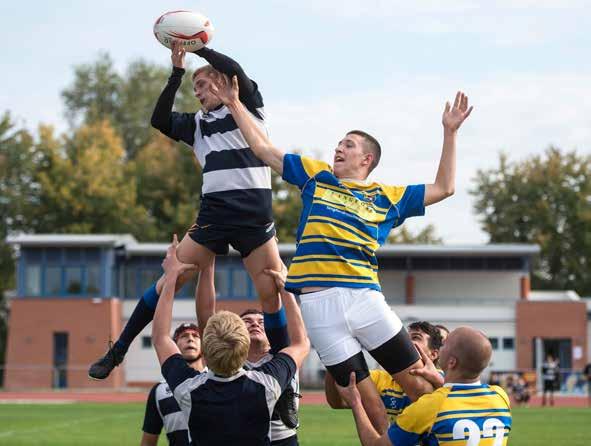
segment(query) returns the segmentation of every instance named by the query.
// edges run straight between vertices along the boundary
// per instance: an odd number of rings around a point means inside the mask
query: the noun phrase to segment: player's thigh
[[[323,364],[328,367],[342,363],[361,352],[361,346],[358,341],[351,333],[345,316],[349,303],[347,291],[339,288],[331,288],[324,290],[299,296],[302,316],[310,341],[317,352]]]
[[[177,247],[177,257],[181,262],[185,263],[198,265],[199,269],[203,269],[213,264],[215,260],[215,253],[209,249],[193,240],[188,233],[186,234]],[[197,275],[197,271],[190,271],[182,274],[177,280],[176,289],[179,289]]]
[[[271,312],[278,311],[278,292],[274,279],[263,271],[266,269],[281,271],[282,264],[276,240],[272,237],[249,253],[243,260],[245,267],[253,282],[259,296],[263,301],[263,305],[267,304],[271,305],[276,304],[277,308],[264,308],[264,311]]]

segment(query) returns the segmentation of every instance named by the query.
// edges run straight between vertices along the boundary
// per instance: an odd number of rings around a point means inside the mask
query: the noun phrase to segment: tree
[[[299,189],[283,180],[279,175],[272,171],[273,204],[273,214],[278,238],[281,243],[294,243],[295,239],[302,207]]]
[[[564,152],[557,148],[551,147],[541,155],[536,155],[519,162],[510,162],[506,154],[500,154],[499,167],[487,170],[479,170],[474,180],[475,186],[471,193],[475,198],[474,208],[479,215],[483,229],[489,234],[491,243],[535,243],[541,246],[541,256],[534,266],[533,286],[545,289],[573,289],[582,295],[591,295],[591,272],[589,265],[591,254],[591,156],[580,156],[576,151]]]
[[[91,124],[108,119],[123,141],[128,158],[133,158],[139,149],[147,145],[155,133],[149,123],[156,101],[165,85],[171,69],[141,60],[132,62],[123,75],[117,73],[112,60],[108,54],[102,52],[93,63],[75,66],[73,83],[62,92],[67,117],[73,128],[83,124]],[[185,76],[185,80],[178,91],[175,103],[177,111],[193,112],[199,109],[199,104],[194,95],[189,76]]]
[[[129,233],[140,234],[149,230],[149,218],[145,209],[136,202],[136,184],[133,170],[125,161],[125,154],[121,140],[107,121],[101,121],[96,123],[82,126],[70,137],[64,137],[60,140],[56,139],[51,128],[41,127],[38,148],[44,160],[37,173],[38,182],[41,186],[40,203],[34,230],[41,232],[82,233]]]
[[[387,243],[400,244],[442,244],[443,240],[436,233],[436,228],[430,224],[415,234],[411,233],[406,226],[402,226],[399,231],[396,229],[389,234],[387,241]]]

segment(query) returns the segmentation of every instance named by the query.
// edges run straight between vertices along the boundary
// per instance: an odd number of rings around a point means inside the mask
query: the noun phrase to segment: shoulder
[[[501,387],[497,385],[489,385],[490,389],[494,392],[498,394],[504,401],[506,403],[507,407],[510,407],[510,400],[505,390]]]

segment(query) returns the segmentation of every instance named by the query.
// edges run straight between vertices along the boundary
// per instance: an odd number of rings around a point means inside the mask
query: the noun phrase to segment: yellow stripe
[[[360,279],[363,280],[370,280],[373,282],[377,282],[377,272],[368,268],[348,263],[322,262],[313,262],[295,263],[291,263],[289,270],[289,276],[295,276],[323,274],[332,274],[358,278],[361,277],[370,277],[370,279]]]
[[[336,255],[332,255],[320,254],[316,255],[312,254],[310,255],[306,255],[294,257],[291,262],[312,259],[336,259],[340,260],[345,263],[349,263],[361,267],[365,267],[377,271],[379,266],[373,265],[369,262],[361,260],[355,259],[348,259],[344,257]]]
[[[346,196],[352,198],[361,205],[367,207],[371,207],[375,210],[379,210],[380,212],[387,213],[389,210],[389,208],[385,208],[378,206],[373,202],[366,202],[356,197],[352,192],[347,189],[341,188],[326,184],[322,183],[317,185],[315,192],[315,197],[324,197],[328,194],[335,192]]]
[[[365,225],[377,228],[378,227],[378,223],[382,223],[385,219],[387,215],[378,214],[376,213],[374,214],[376,218],[371,217],[368,215],[360,215],[355,212],[351,208],[341,204],[335,203],[329,200],[321,201],[315,198],[313,201],[314,204],[318,204],[326,206],[344,211],[353,216],[364,220],[363,222]],[[313,214],[311,217],[315,217]]]
[[[302,156],[301,161],[305,171],[308,177],[312,177],[321,171],[326,170],[332,172],[331,167],[327,163],[310,158]]]
[[[372,284],[376,281],[357,279],[348,277],[338,278],[331,277],[311,276],[305,278],[297,279],[293,279],[288,276],[288,281],[291,282],[296,283],[310,281],[314,281],[337,282],[347,282],[351,283]]]
[[[318,242],[323,242],[329,244],[340,246],[347,247],[360,250],[370,256],[374,256],[374,254],[366,248],[355,244],[347,243],[343,241],[339,241],[329,240],[324,237],[320,235],[316,237],[311,237],[300,241],[300,244]]]
[[[392,204],[397,204],[401,199],[405,193],[406,187],[402,186],[387,186],[380,184],[381,188]]]
[[[505,412],[485,412],[474,414],[476,413],[457,413],[453,414],[445,415],[441,417],[437,417],[435,421],[436,422],[442,421],[450,419],[458,419],[476,417],[485,417],[506,416],[510,416],[510,411]]]
[[[376,244],[376,240],[362,231],[355,227],[349,224],[333,218],[324,216],[315,216],[313,215],[308,218],[326,221],[326,222],[339,224],[341,226],[346,227],[346,228],[360,237],[365,239],[373,244]]]

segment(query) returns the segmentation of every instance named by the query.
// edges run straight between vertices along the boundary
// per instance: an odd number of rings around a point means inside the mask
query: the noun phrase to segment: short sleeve
[[[169,386],[170,390],[174,393],[175,389],[183,382],[200,374],[199,372],[190,367],[180,354],[176,354],[171,356],[162,364],[161,371],[164,378]]]
[[[255,369],[275,379],[278,383],[282,393],[289,384],[290,384],[292,379],[295,375],[297,368],[293,359],[288,355],[284,353],[279,353],[273,357],[273,359],[260,366]]]
[[[301,189],[310,178],[323,171],[333,172],[331,168],[327,163],[296,154],[285,154],[283,160],[283,179],[288,182],[297,186]]]
[[[433,393],[424,395],[414,403],[406,407],[402,413],[398,415],[395,423],[391,425],[388,431],[388,435],[392,443],[397,446],[413,446],[419,443],[419,438],[424,434],[428,433],[436,418],[443,395],[437,391]]]
[[[424,199],[425,195],[425,184],[413,185],[406,186],[405,190],[398,204],[398,208],[401,220],[411,217],[424,215],[425,213]]]
[[[145,413],[143,425],[142,430],[146,433],[155,435],[159,435],[163,427],[162,419],[158,411],[156,403],[156,389],[161,384],[157,384],[152,387],[147,400]]]

